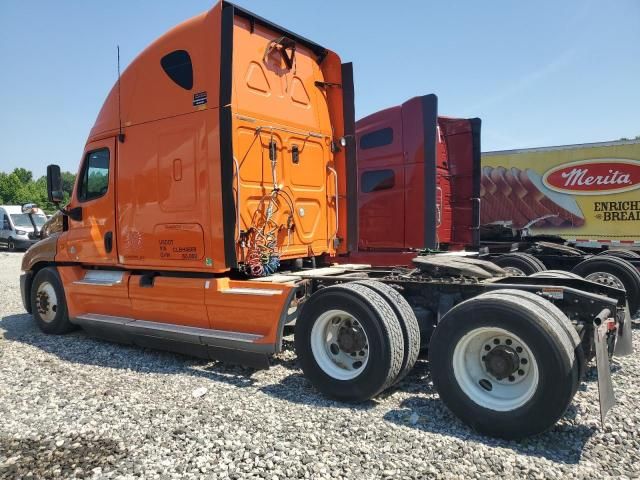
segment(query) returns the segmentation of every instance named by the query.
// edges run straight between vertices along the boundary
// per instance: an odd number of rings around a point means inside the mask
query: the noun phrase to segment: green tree
[[[9,174],[4,173],[0,174],[0,198],[3,204],[15,204],[18,197],[21,189],[23,185],[19,177],[13,172]]]
[[[33,178],[33,176],[32,172],[24,168],[19,167],[14,169],[13,174],[17,175],[23,185],[25,185],[31,182]]]
[[[33,173],[27,169],[21,168],[16,168],[13,172],[9,173],[0,172],[0,204],[5,204],[20,205],[26,203],[35,203],[47,213],[51,213],[56,210],[56,207],[48,201],[46,182],[46,177],[42,176],[37,180],[33,180]],[[62,179],[64,195],[64,199],[63,204],[67,204],[72,193],[75,180],[75,175],[69,172],[62,172]]]
[[[75,181],[75,174],[68,172],[62,172],[61,174],[63,186],[63,191],[67,193],[70,197],[71,196],[73,189]],[[46,187],[46,177],[42,177],[45,178],[45,185]]]

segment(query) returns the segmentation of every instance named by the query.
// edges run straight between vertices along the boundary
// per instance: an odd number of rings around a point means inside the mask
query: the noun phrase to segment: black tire
[[[575,359],[570,339],[548,311],[520,298],[489,293],[468,300],[457,305],[446,314],[436,328],[430,342],[429,355],[433,382],[441,398],[451,411],[464,422],[482,434],[509,439],[515,439],[538,434],[552,427],[567,409],[575,392]],[[461,387],[453,367],[455,349],[467,334],[480,328],[497,328],[505,330],[522,340],[530,350],[538,370],[538,380],[531,396],[520,405],[511,409],[499,410],[482,405],[466,394]]]
[[[401,369],[404,353],[402,330],[397,316],[382,296],[367,287],[350,283],[326,287],[315,293],[306,301],[297,319],[294,338],[296,352],[306,378],[321,392],[339,400],[355,402],[365,401],[374,397],[393,384]],[[322,315],[331,310],[342,310],[358,320],[368,339],[369,353],[367,362],[362,371],[357,377],[345,380],[338,379],[330,375],[317,363],[311,344],[311,338],[314,325]]]
[[[404,343],[404,354],[401,369],[394,383],[400,382],[411,370],[414,366],[420,352],[420,347],[421,341],[419,324],[413,310],[405,298],[396,290],[392,287],[384,283],[372,280],[356,281],[354,283],[365,286],[382,296],[393,310],[400,322]]]
[[[516,252],[512,253],[504,254],[493,260],[493,263],[505,269],[519,272],[526,276],[546,270],[546,268],[542,262],[532,255],[522,252]]]
[[[30,299],[33,318],[38,326],[44,333],[51,334],[65,334],[77,328],[69,321],[64,289],[58,273],[55,267],[46,267],[36,273],[35,277],[31,286],[30,295]],[[47,282],[53,288],[56,298],[56,306],[54,310],[55,314],[52,319],[46,320],[43,317],[47,308],[51,306],[48,298],[45,293],[39,291],[40,287]]]
[[[530,275],[531,277],[536,278],[559,278],[578,279],[582,279],[584,278],[575,273],[562,270],[545,270],[547,271],[540,272]]]
[[[614,256],[619,258],[628,259],[640,259],[640,254],[637,252],[632,250],[620,249],[610,249],[602,252],[597,255],[600,256]]]
[[[581,339],[572,323],[564,313],[555,305],[551,302],[529,291],[508,289],[496,290],[491,293],[501,295],[507,295],[533,303],[549,312],[561,327],[564,332],[570,340],[574,350],[575,357],[574,370],[574,394],[585,374],[587,361],[586,362],[585,351],[581,342]],[[574,275],[569,272],[558,272],[560,273]]]
[[[605,256],[594,256],[587,259],[575,266],[571,271],[585,278],[591,274],[600,273],[607,273],[614,276],[620,281],[627,293],[627,301],[632,315],[635,314],[640,306],[640,273],[632,264],[625,260],[611,255]]]

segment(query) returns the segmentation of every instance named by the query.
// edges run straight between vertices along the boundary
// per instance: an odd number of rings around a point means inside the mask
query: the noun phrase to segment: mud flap
[[[618,327],[620,331],[617,338],[614,350],[614,356],[627,356],[633,353],[632,333],[631,324],[632,323],[630,311],[628,304],[625,308],[625,315],[624,322]]]
[[[604,322],[595,329],[594,339],[596,354],[595,353],[597,369],[600,410],[602,426],[604,425],[605,418],[608,412],[615,403],[615,396],[613,388],[609,361],[607,344],[608,322]]]

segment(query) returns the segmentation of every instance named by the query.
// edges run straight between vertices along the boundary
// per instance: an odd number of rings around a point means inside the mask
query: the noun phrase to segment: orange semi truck
[[[269,355],[281,350],[284,326],[295,324],[295,349],[305,376],[320,392],[345,401],[364,401],[395,385],[412,369],[422,345],[427,345],[433,382],[444,403],[467,424],[486,434],[514,439],[549,429],[569,406],[585,368],[585,352],[576,329],[595,329],[602,418],[614,401],[606,344],[618,332],[626,299],[623,291],[579,279],[511,277],[489,261],[417,257],[414,269],[375,269],[365,264],[334,265],[331,259],[357,249],[357,175],[352,67],[331,51],[232,4],[221,1],[210,10],[174,28],[153,43],[130,64],[108,96],[87,139],[70,203],[63,208],[63,231],[37,242],[23,257],[21,288],[24,305],[44,333],[61,334],[80,326],[90,334],[120,342],[267,367]],[[62,200],[60,168],[51,164],[47,174],[49,198],[58,205]]]

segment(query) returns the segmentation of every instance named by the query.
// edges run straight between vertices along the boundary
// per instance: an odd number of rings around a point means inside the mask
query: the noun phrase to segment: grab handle
[[[327,165],[327,169],[334,175],[335,181],[335,219],[336,223],[335,232],[332,238],[337,238],[337,234],[339,229],[339,205],[338,182],[338,175],[336,170],[332,166]]]

